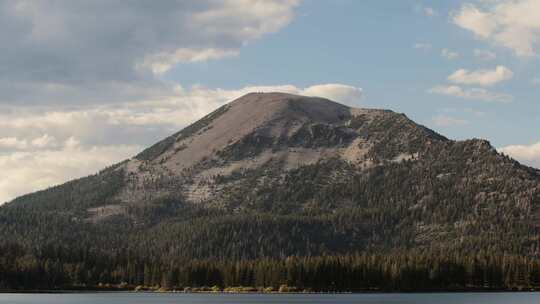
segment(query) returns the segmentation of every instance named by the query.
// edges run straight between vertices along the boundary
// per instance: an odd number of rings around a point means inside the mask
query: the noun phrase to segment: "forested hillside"
[[[540,172],[500,154],[485,140],[453,141],[411,121],[404,115],[385,110],[355,109],[323,99],[275,93],[247,95],[224,106],[131,159],[105,169],[97,174],[18,198],[0,208],[0,289],[92,288],[102,284],[158,286],[170,288],[251,286],[319,291],[403,290],[444,290],[534,288],[540,287]]]

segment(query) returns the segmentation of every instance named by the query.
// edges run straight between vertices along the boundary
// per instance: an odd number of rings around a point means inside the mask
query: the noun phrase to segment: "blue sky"
[[[391,0],[384,1],[330,0],[193,0],[132,1],[127,5],[123,0],[61,1],[0,1],[0,36],[3,40],[0,49],[0,173],[0,204],[22,194],[93,173],[104,167],[133,156],[146,147],[182,128],[223,104],[251,91],[278,91],[326,97],[353,106],[389,109],[407,114],[410,118],[453,139],[486,138],[499,150],[530,166],[540,167],[540,101],[540,0],[467,0],[451,1]]]
[[[239,56],[203,63],[180,65],[165,75],[166,79],[188,86],[198,84],[210,87],[235,88],[252,85],[267,85],[289,83],[302,87],[320,83],[341,83],[361,87],[365,95],[361,102],[361,106],[391,109],[405,113],[411,118],[436,130],[451,138],[460,139],[479,137],[488,139],[497,147],[519,143],[530,144],[540,141],[540,104],[539,99],[540,85],[531,85],[532,80],[540,75],[538,57],[528,58],[517,57],[509,49],[476,39],[474,34],[452,23],[450,15],[460,9],[462,1],[356,1],[352,0],[324,1],[304,1],[296,10],[296,18],[286,27],[279,32],[249,43],[243,47]],[[489,89],[514,96],[511,103],[503,103],[469,100],[427,93],[434,86],[447,83],[446,78],[458,69],[493,69],[498,65],[506,66],[515,73],[513,78]],[[475,56],[474,50],[490,51],[497,55],[497,59],[486,61]],[[449,60],[441,55],[443,48],[458,53],[459,57]],[[438,124],[433,120],[437,117],[447,117],[455,119],[456,123]],[[428,44],[432,48],[426,49],[414,48],[415,44]],[[428,16],[425,9],[433,9],[436,15]]]

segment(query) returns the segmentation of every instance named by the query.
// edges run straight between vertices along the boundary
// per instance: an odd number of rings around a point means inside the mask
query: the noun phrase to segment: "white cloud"
[[[531,79],[530,83],[535,86],[540,86],[540,77],[536,77],[536,78]]]
[[[445,48],[441,50],[441,56],[447,59],[451,60],[455,59],[459,57],[459,53],[455,52]]]
[[[57,107],[0,107],[0,173],[11,178],[0,178],[0,202],[11,199],[18,195],[37,190],[75,178],[93,173],[107,166],[132,156],[147,146],[175,132],[229,101],[251,92],[283,92],[324,97],[358,107],[363,89],[343,84],[318,84],[303,88],[288,84],[271,86],[250,86],[234,90],[214,89],[197,86],[187,89],[177,86],[169,90],[170,95],[143,101],[97,105],[84,105],[60,111]]]
[[[162,74],[168,71],[175,65],[179,63],[190,63],[212,60],[226,57],[237,56],[240,52],[237,50],[226,50],[210,48],[208,49],[196,49],[180,48],[171,53],[163,53],[155,54],[145,57],[144,62],[137,67],[144,69],[150,69],[155,74]]]
[[[443,115],[439,115],[435,117],[433,117],[432,121],[436,126],[441,127],[447,127],[460,126],[467,125],[469,122],[466,120],[449,116]]]
[[[523,163],[524,164],[538,168],[540,168],[540,142],[534,144],[528,145],[512,145],[508,146],[498,149],[499,151],[508,155]]]
[[[474,55],[478,58],[485,61],[490,61],[496,59],[497,57],[495,53],[491,51],[487,50],[474,49]]]
[[[459,26],[472,32],[479,38],[511,49],[517,56],[530,56],[535,55],[538,41],[540,37],[540,20],[539,16],[540,8],[540,1],[536,0],[499,0],[497,1],[482,1],[479,6],[468,3],[463,5],[460,10],[454,13],[452,17],[453,22]]]
[[[53,147],[56,143],[56,139],[53,137],[47,134],[44,134],[43,136],[35,138],[31,141],[31,145],[34,147],[39,148]]]
[[[346,104],[353,106],[358,106],[362,95],[362,89],[360,88],[347,85],[339,84],[323,84],[321,85],[315,85],[304,89],[298,93],[302,95],[322,97],[326,98]]]
[[[18,138],[14,137],[3,137],[5,138],[0,138],[0,148],[5,149],[25,149],[29,146],[26,140],[19,140]]]
[[[496,21],[491,17],[489,13],[483,12],[473,5],[469,4],[464,4],[461,8],[459,12],[453,16],[453,22],[459,26],[473,32],[477,35],[482,38],[486,38],[490,37],[497,27]]]
[[[415,43],[413,47],[416,49],[427,51],[432,49],[432,45],[428,43]]]
[[[100,169],[129,157],[141,149],[139,146],[128,146],[121,145],[117,146],[90,147],[85,149],[79,148],[67,147],[60,150],[43,150],[24,152],[17,152],[5,155],[0,154],[0,171],[3,175],[10,178],[0,178],[0,204],[30,191],[41,189],[64,182],[68,180],[94,173]]]
[[[494,102],[507,103],[512,101],[513,97],[507,94],[492,92],[482,88],[476,88],[464,89],[458,86],[450,85],[452,86],[440,85],[432,88],[427,92],[429,93],[450,96],[471,100],[475,100],[489,102]]]
[[[42,136],[27,140],[28,139],[20,139],[16,137],[0,137],[0,149],[5,150],[16,150],[37,149],[35,148],[41,149],[53,146],[55,143],[55,139],[47,134],[45,134]]]
[[[71,136],[64,142],[64,148],[70,151],[80,147],[81,142],[77,139],[75,137]]]
[[[460,69],[456,71],[448,77],[449,81],[460,84],[472,85],[491,86],[500,82],[511,79],[514,75],[512,71],[504,66],[498,66],[493,70],[483,70],[471,71],[464,69]]]

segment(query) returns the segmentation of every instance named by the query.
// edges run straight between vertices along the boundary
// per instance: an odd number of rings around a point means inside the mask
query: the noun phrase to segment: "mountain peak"
[[[354,108],[323,98],[273,92],[269,93],[249,93],[219,108],[191,125],[144,151],[124,166],[128,174],[138,180],[166,176],[189,180],[191,184],[183,194],[191,201],[201,201],[211,199],[215,180],[209,181],[214,176],[226,176],[239,170],[255,170],[270,165],[289,170],[331,159],[337,159],[365,169],[373,167],[385,162],[398,162],[415,158],[428,141],[446,141],[447,139],[424,127],[416,124],[404,115],[385,110]],[[135,198],[143,194],[139,191]],[[130,197],[134,193],[124,193]]]
[[[171,149],[178,152],[181,147],[189,147],[181,153],[186,155],[179,160],[183,167],[192,165],[203,157],[208,157],[210,152],[220,150],[254,132],[265,132],[278,136],[292,132],[298,127],[307,123],[315,124],[342,125],[349,121],[353,114],[361,110],[354,110],[344,105],[322,98],[303,96],[277,92],[272,93],[249,93],[221,107],[177,133],[144,151],[135,158],[147,161],[153,160],[164,154],[170,155]]]
[[[229,104],[231,107],[237,109],[245,114],[252,114],[264,113],[265,117],[279,115],[291,118],[297,118],[302,115],[309,119],[331,123],[342,119],[346,116],[350,116],[350,108],[344,105],[334,102],[330,100],[318,97],[311,97],[286,93],[274,92],[267,93],[249,93],[235,100]],[[241,115],[239,112],[235,114]]]

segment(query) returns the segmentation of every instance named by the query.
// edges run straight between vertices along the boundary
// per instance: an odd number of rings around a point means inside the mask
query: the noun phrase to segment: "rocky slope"
[[[179,132],[154,145],[133,158],[104,170],[98,174],[43,191],[23,196],[0,208],[0,235],[5,239],[32,245],[55,241],[67,244],[83,244],[109,253],[120,247],[129,247],[140,253],[183,257],[246,258],[271,256],[312,255],[366,251],[386,251],[419,249],[460,252],[480,249],[537,256],[540,249],[540,173],[496,152],[486,140],[452,141],[392,111],[352,108],[324,99],[277,93],[251,93],[227,104]]]

